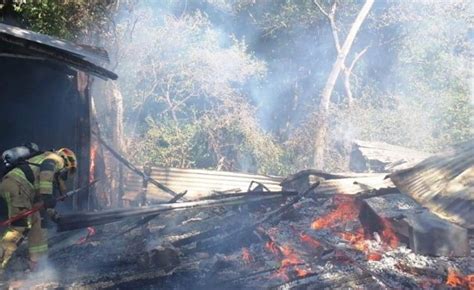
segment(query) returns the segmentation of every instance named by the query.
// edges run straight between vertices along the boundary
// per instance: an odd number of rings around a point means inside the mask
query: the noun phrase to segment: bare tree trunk
[[[107,82],[98,81],[94,89],[95,94],[94,97],[96,108],[96,114],[98,125],[101,130],[100,134],[105,139],[119,152],[123,153],[124,146],[123,125],[123,98],[115,83],[109,81]],[[105,179],[96,186],[99,195],[105,196],[108,198],[100,198],[101,203],[99,207],[114,207],[121,206],[122,202],[123,175],[124,173],[120,163],[112,156],[103,151],[97,146],[99,149],[98,155],[103,158]]]
[[[314,2],[322,13],[328,18],[331,29],[334,42],[338,56],[341,52],[341,48],[340,41],[337,24],[335,19],[338,2],[337,0],[334,1],[332,5],[330,10],[326,11],[323,7],[318,1],[319,0],[314,0]],[[345,60],[342,65],[342,69],[344,72],[344,86],[346,97],[349,107],[353,104],[353,96],[351,88],[350,79],[351,74],[354,67],[357,62],[367,50],[369,48],[367,47],[357,54],[354,58],[350,66],[350,67],[345,66]]]
[[[110,106],[108,111],[111,115],[111,139],[112,143],[119,152],[123,152],[124,148],[123,121],[123,97],[115,82],[107,82],[110,87],[109,100],[108,102]],[[114,172],[116,180],[113,181],[116,193],[117,193],[116,206],[122,207],[122,201],[124,186],[124,175],[123,164],[118,163],[114,160],[118,170]]]
[[[330,99],[336,82],[341,70],[345,67],[344,63],[359,29],[366,18],[375,0],[366,0],[366,1],[356,18],[337,57],[337,59],[333,66],[321,96],[318,112],[318,125],[319,127],[315,136],[313,160],[313,164],[316,169],[322,169],[324,166],[324,153],[326,148],[326,144],[328,125],[328,118]]]

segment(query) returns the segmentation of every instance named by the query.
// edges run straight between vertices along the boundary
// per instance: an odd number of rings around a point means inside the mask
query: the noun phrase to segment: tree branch
[[[345,77],[344,80],[344,86],[349,106],[352,106],[353,100],[353,96],[350,82],[350,78],[353,69],[358,60],[364,55],[367,50],[368,50],[369,46],[367,46],[361,51],[355,55],[354,59],[353,59],[349,68],[345,67],[344,70]]]
[[[356,63],[367,51],[370,46],[366,46],[363,50],[356,54],[354,58],[351,63],[350,67],[347,69],[349,73],[351,73]]]
[[[317,0],[312,1],[315,3],[321,12],[322,13],[328,18],[331,28],[331,33],[332,31],[333,38],[337,52],[339,53],[341,49],[339,37],[337,31],[338,31],[337,26],[335,20],[335,15],[337,7],[337,1],[334,1],[333,4],[329,13],[326,11],[324,9],[321,5]]]
[[[329,15],[323,8],[319,3],[317,0],[313,0],[314,4],[317,5],[317,6],[323,14],[327,17],[329,17]]]

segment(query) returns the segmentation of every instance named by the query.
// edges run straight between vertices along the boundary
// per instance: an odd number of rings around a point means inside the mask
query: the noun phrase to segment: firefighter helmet
[[[76,171],[77,167],[77,159],[75,153],[71,150],[67,148],[62,148],[56,151],[56,153],[64,159],[65,163],[65,168],[67,168],[68,169],[70,173],[74,173]]]

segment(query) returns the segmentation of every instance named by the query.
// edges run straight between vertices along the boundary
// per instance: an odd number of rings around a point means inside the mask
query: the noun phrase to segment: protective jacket
[[[14,216],[27,209],[31,209],[36,202],[48,200],[54,200],[53,195],[54,185],[56,181],[60,182],[59,186],[64,187],[63,181],[58,177],[65,166],[63,158],[56,153],[47,151],[39,155],[32,157],[9,172],[4,176],[0,185],[0,196],[5,200],[8,207],[8,218]],[[40,213],[37,212],[29,217],[12,223],[2,237],[0,251],[0,269],[5,268],[8,262],[21,241],[24,235],[28,235],[28,244],[30,256],[30,261],[35,262],[46,253],[48,248],[47,241],[46,232],[42,230]]]

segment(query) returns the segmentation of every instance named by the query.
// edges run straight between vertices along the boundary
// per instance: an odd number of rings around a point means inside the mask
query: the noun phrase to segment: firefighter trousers
[[[0,270],[5,269],[9,261],[25,236],[26,236],[28,241],[29,257],[33,265],[37,263],[40,258],[46,255],[48,250],[46,230],[43,230],[41,226],[41,217],[39,212],[37,212],[26,218],[12,223],[4,233],[1,239],[0,250]],[[18,214],[25,210],[31,209],[33,205],[33,201],[31,197],[35,195],[31,185],[26,181],[18,180],[14,178],[5,177],[0,185],[0,197],[4,199],[7,205],[9,218]]]

